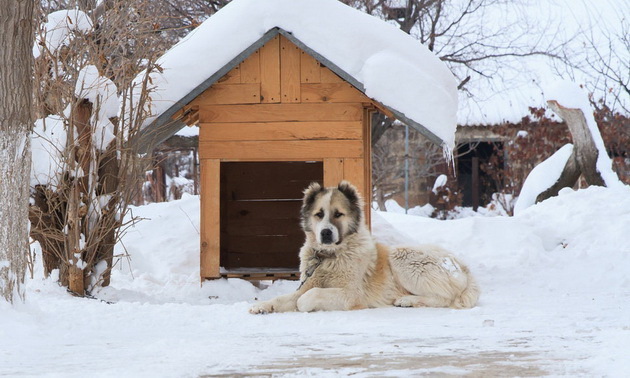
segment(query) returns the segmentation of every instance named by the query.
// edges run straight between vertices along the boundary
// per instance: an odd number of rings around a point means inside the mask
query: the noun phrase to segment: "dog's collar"
[[[314,250],[313,257],[312,255],[311,260],[315,260],[315,263],[308,268],[305,272],[305,278],[301,283],[297,290],[299,290],[314,273],[317,268],[322,264],[325,259],[331,258],[335,256],[334,252],[323,250]]]
[[[328,258],[330,258],[335,256],[335,252],[322,249],[315,249],[314,252],[313,257],[310,259],[317,259],[322,260]]]

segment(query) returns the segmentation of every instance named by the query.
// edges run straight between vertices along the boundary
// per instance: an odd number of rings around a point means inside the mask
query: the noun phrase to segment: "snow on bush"
[[[93,143],[96,148],[101,151],[105,150],[111,141],[115,139],[114,130],[114,126],[109,119],[118,115],[120,103],[117,93],[116,85],[109,79],[100,75],[97,68],[92,65],[87,65],[81,69],[75,87],[75,95],[80,98],[89,100],[93,105],[94,110],[90,120],[94,128],[93,135]]]
[[[91,20],[87,14],[77,9],[54,11],[47,15],[47,22],[44,23],[39,36],[37,42],[33,48],[33,54],[35,58],[39,57],[45,49],[54,55],[63,46],[67,45],[72,40],[72,33],[77,32],[89,32],[93,27]]]
[[[50,184],[52,188],[56,188],[59,182],[60,167],[64,166],[64,153],[66,145],[67,134],[65,128],[64,120],[60,116],[51,115],[44,119],[40,119],[35,122],[31,139],[32,160],[30,186]]]

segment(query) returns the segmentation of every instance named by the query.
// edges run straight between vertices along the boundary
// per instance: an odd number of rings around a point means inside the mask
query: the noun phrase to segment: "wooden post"
[[[200,219],[201,237],[200,274],[202,280],[206,278],[220,278],[220,207],[221,203],[220,198],[220,159],[201,159],[201,170],[203,179],[201,188],[202,192],[201,199],[201,215]]]

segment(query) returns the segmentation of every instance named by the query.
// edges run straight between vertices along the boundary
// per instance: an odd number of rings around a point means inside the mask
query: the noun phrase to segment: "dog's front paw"
[[[273,313],[274,309],[273,305],[268,302],[263,302],[252,306],[248,311],[252,314],[264,314]]]
[[[420,307],[424,306],[422,302],[416,297],[412,296],[404,296],[395,300],[394,305],[394,306],[399,307]]]

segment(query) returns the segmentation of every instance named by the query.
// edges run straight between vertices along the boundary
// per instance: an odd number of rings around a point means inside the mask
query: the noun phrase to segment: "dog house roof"
[[[401,121],[417,129],[433,141],[449,149],[454,145],[457,104],[457,81],[442,61],[417,40],[390,24],[334,0],[234,0],[204,22],[157,61],[163,72],[151,74],[152,90],[149,98],[151,115],[145,122],[141,134],[150,134],[152,130],[160,130],[160,135],[150,138],[163,140],[179,130],[184,124],[171,121],[173,115],[277,34],[283,35],[366,95],[379,103]],[[143,77],[142,72],[135,80],[140,83]]]

